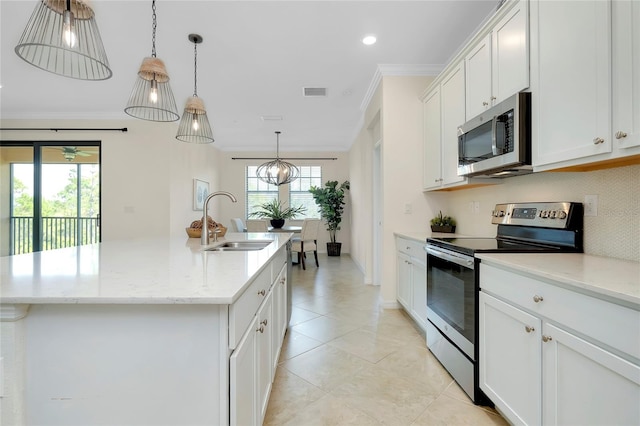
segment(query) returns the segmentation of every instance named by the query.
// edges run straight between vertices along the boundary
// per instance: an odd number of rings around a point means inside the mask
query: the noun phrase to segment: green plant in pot
[[[430,223],[432,232],[455,233],[456,223],[455,219],[450,216],[444,216],[440,210],[439,214],[435,217],[431,219]]]
[[[327,242],[327,252],[329,256],[340,256],[341,243],[336,242],[336,233],[340,228],[345,202],[345,191],[350,190],[350,184],[348,180],[339,185],[337,181],[327,181],[323,187],[318,187],[312,186],[309,190],[320,209],[321,217],[325,220],[330,236],[330,242]]]
[[[257,210],[249,214],[248,217],[252,218],[269,218],[271,225],[275,228],[281,228],[284,224],[286,219],[294,219],[300,214],[306,213],[306,208],[303,206],[293,206],[284,208],[279,200],[275,199],[256,206]]]

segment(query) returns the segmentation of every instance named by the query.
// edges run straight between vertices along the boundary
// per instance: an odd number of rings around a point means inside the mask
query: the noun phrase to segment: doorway
[[[79,142],[0,142],[0,255],[12,255],[56,249],[100,242],[101,147],[99,141]]]

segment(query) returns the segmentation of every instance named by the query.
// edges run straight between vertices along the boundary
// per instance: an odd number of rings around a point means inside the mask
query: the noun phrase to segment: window
[[[246,179],[246,218],[253,212],[256,211],[258,206],[262,204],[278,198],[278,187],[267,183],[257,178],[257,170],[258,166],[247,166],[246,171],[247,172]]]
[[[300,172],[300,177],[294,181],[290,183],[289,202],[289,206],[295,206],[302,205],[306,207],[305,217],[310,218],[320,218],[320,211],[314,200],[312,195],[309,191],[310,186],[322,186],[322,170],[321,166],[299,166]]]
[[[311,193],[308,191],[311,186],[322,186],[322,166],[297,166],[300,170],[300,177],[292,182],[288,185],[274,186],[266,183],[257,178],[257,170],[258,166],[246,166],[246,212],[247,218],[261,204],[276,199],[281,201],[283,205],[293,206],[297,206],[301,205],[307,208],[303,216],[307,218],[320,218],[320,213]],[[301,216],[296,219],[304,219]],[[288,204],[286,201],[288,195]]]

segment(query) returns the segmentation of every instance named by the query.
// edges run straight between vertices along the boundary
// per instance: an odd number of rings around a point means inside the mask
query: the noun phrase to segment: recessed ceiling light
[[[363,44],[367,45],[371,45],[375,44],[377,40],[375,36],[373,35],[366,35],[362,40]]]

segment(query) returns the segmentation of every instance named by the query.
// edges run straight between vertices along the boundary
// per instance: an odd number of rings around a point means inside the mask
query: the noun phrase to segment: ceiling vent
[[[325,88],[309,87],[304,87],[303,90],[303,96],[306,97],[326,97],[327,95],[327,89]]]

